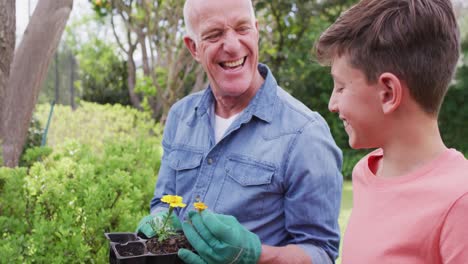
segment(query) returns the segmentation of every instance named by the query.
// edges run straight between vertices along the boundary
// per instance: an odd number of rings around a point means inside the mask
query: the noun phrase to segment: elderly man
[[[162,215],[166,209],[159,199],[166,194],[176,194],[182,196],[189,205],[199,198],[210,208],[202,213],[195,213],[191,207],[180,209],[172,220],[189,219],[182,226],[185,234],[196,250],[197,254],[181,249],[178,256],[188,263],[333,263],[337,256],[340,238],[337,220],[339,212],[342,183],[341,169],[342,155],[331,136],[328,126],[322,117],[309,109],[278,86],[268,67],[258,63],[258,50],[259,32],[251,0],[186,0],[184,14],[187,31],[184,41],[195,60],[201,64],[209,78],[210,84],[205,90],[185,97],[174,105],[169,113],[163,138],[164,152],[154,197],[151,202],[151,215]],[[146,226],[143,221],[138,230],[144,232]]]

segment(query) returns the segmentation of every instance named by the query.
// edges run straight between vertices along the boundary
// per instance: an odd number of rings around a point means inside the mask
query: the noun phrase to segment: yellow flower
[[[183,203],[183,199],[181,196],[173,195],[164,195],[161,199],[161,201],[170,205],[170,207],[174,207],[172,208],[178,207],[182,207],[182,208],[186,206],[187,205]]]
[[[194,206],[200,213],[204,210],[208,208],[203,202],[197,201],[199,202],[195,202],[194,205]]]

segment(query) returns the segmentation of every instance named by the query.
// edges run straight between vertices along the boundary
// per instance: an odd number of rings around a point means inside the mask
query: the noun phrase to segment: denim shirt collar
[[[264,79],[263,83],[247,107],[243,111],[243,112],[256,117],[269,123],[272,119],[275,113],[274,112],[275,107],[274,106],[277,101],[277,97],[276,93],[277,87],[277,83],[269,68],[263,64],[258,64],[258,69],[261,75]],[[212,92],[211,86],[208,86],[204,92],[199,102],[195,107],[196,115],[200,117],[206,114],[210,115],[211,110],[213,106],[215,100]]]

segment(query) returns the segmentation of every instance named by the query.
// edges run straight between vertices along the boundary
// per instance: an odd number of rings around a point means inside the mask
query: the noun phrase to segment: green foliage
[[[107,14],[111,12],[112,8],[111,0],[88,0],[88,2],[90,2],[95,13],[102,17],[106,16]]]
[[[439,125],[443,139],[446,145],[457,149],[468,155],[468,143],[467,139],[468,133],[468,105],[465,103],[468,98],[468,86],[460,87],[457,84],[449,89],[439,117]],[[465,75],[468,74],[468,69],[465,65],[461,70],[463,70]]]
[[[20,254],[27,249],[26,238],[27,234],[32,232],[28,225],[27,219],[23,218],[27,212],[27,204],[24,198],[25,196],[25,189],[22,187],[25,186],[25,181],[26,169],[22,168],[15,169],[11,169],[4,167],[0,167],[0,234],[2,242],[0,245],[0,259],[6,263],[21,263],[25,260]]]
[[[32,153],[37,153],[40,148],[42,141],[43,129],[41,123],[36,115],[33,115],[30,124],[25,144],[23,150],[23,152],[20,158],[20,166],[25,166],[27,167],[30,161],[34,161],[32,160],[38,158],[42,155],[36,155]]]
[[[50,146],[57,146],[70,139],[75,140],[80,143],[92,146],[98,152],[102,150],[107,141],[130,140],[134,140],[140,138],[159,136],[162,130],[161,126],[152,119],[149,114],[141,112],[129,106],[113,105],[103,105],[92,103],[82,101],[80,106],[74,111],[69,107],[56,105],[49,129],[47,144]],[[36,105],[36,114],[43,123],[47,120],[50,106],[45,104]]]
[[[35,162],[41,161],[50,154],[52,153],[52,149],[50,147],[36,146],[37,147],[33,147],[26,149],[21,158],[20,166],[24,167],[28,167],[32,166]]]
[[[24,149],[28,149],[34,147],[40,146],[41,145],[43,129],[41,123],[36,115],[33,115],[30,124]]]
[[[127,80],[128,75],[126,62],[121,59],[116,53],[116,48],[98,37],[94,36],[87,42],[82,44],[77,50],[77,58],[79,65],[79,72],[80,76],[79,80],[76,84],[81,91],[83,100],[91,102],[95,102],[103,104],[108,103],[113,104],[118,103],[124,105],[129,105],[130,103]]]
[[[163,216],[163,218],[154,217],[149,223],[151,227],[155,233],[157,238],[159,242],[161,242],[176,234],[175,230],[174,232],[174,227],[169,223],[171,223],[170,219],[173,212],[173,208],[171,206],[168,213]]]
[[[468,142],[466,139],[468,135],[468,105],[465,103],[468,98],[468,37],[462,44],[462,52],[463,59],[461,65],[458,69],[456,76],[454,85],[451,86],[447,94],[439,116],[439,125],[445,144],[449,147],[455,148],[467,155],[468,153]]]
[[[366,155],[369,151],[367,150],[355,150],[348,147],[347,148],[343,148],[343,161],[342,174],[345,180],[351,180],[352,178],[352,172],[357,162]]]
[[[157,90],[155,86],[153,85],[151,77],[143,75],[140,71],[137,74],[137,80],[135,88],[135,92],[143,94],[147,96],[156,96]],[[162,68],[157,68],[156,70],[159,77],[157,82],[164,81],[164,79],[167,74],[167,70],[166,70]],[[161,83],[161,85],[166,85],[163,83]]]
[[[71,103],[72,76],[75,72],[72,66],[73,60],[73,56],[72,52],[66,44],[61,43],[56,52],[49,65],[46,79],[40,92],[38,99],[38,103],[49,103],[53,101],[58,104],[65,104],[70,105]]]
[[[161,156],[160,143],[161,138],[159,132],[147,136],[122,137],[118,128],[111,128],[115,125],[120,126],[119,122],[108,122],[103,130],[91,132],[96,135],[100,133],[108,135],[101,139],[104,144],[94,145],[92,140],[81,138],[58,143],[50,155],[44,155],[42,161],[34,163],[29,169],[23,168],[10,169],[0,168],[0,229],[2,240],[0,247],[0,259],[6,263],[106,263],[108,258],[108,244],[102,233],[134,230],[138,220],[148,213],[148,203],[151,199]],[[99,109],[100,105],[86,104],[88,111]],[[129,125],[142,124],[140,119],[136,116]],[[122,114],[122,110],[104,106],[109,111],[115,110],[115,114]],[[68,126],[67,121],[54,123],[52,127],[59,125]],[[140,128],[125,132],[139,135]],[[85,131],[91,122],[83,124],[80,128]],[[141,115],[129,109],[127,115]],[[67,131],[72,132],[76,127],[70,126]],[[106,133],[107,127],[114,133]],[[91,142],[91,145],[78,142]],[[89,119],[97,117],[90,115]]]

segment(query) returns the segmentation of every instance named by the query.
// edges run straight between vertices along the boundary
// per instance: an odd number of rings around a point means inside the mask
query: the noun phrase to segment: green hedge
[[[139,112],[131,108],[117,105],[101,105],[83,102],[76,112],[65,106],[56,105],[48,136],[48,147],[36,148],[29,148],[23,156],[23,162],[28,166],[14,169],[0,168],[0,234],[2,242],[0,246],[0,263],[108,263],[108,245],[103,232],[133,231],[141,217],[148,213],[162,153],[161,142],[161,128],[147,114]],[[50,105],[39,105],[35,114],[44,126],[48,116]]]
[[[119,140],[158,135],[162,131],[159,125],[152,120],[150,114],[142,112],[128,106],[114,105],[103,105],[92,103],[82,101],[79,106],[74,112],[69,106],[55,105],[47,137],[47,146],[54,146],[59,145],[65,141],[71,139],[87,145],[93,146],[94,150],[99,151],[103,148],[103,145],[106,140]],[[43,127],[46,125],[51,105],[41,104],[36,107],[35,114]]]
[[[6,263],[106,263],[108,256],[108,247],[104,237],[104,232],[124,232],[134,230],[140,218],[148,213],[150,200],[152,195],[161,153],[156,139],[136,139],[105,143],[101,155],[94,152],[91,147],[72,141],[59,146],[41,162],[37,162],[30,168],[0,169],[0,229],[2,240],[0,244],[0,259]]]

